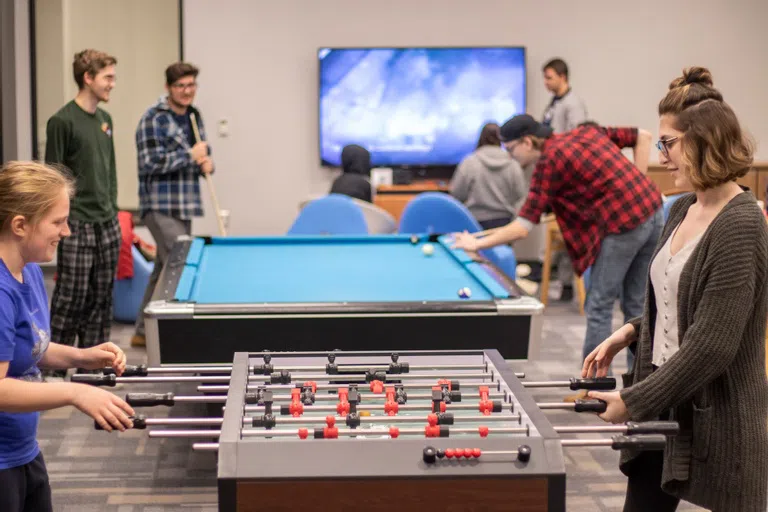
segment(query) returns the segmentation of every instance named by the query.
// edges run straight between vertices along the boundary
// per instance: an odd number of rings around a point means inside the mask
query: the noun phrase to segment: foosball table
[[[77,375],[72,380],[98,385],[139,382],[197,382],[200,395],[177,396],[172,393],[128,393],[126,399],[134,408],[173,405],[184,401],[222,404],[222,417],[180,418],[148,417],[140,413],[133,418],[134,428],[145,428],[151,438],[188,437],[194,450],[217,452],[219,507],[220,511],[293,510],[405,510],[565,511],[566,474],[562,448],[570,446],[606,446],[614,449],[659,450],[665,446],[667,436],[677,434],[676,422],[627,423],[622,425],[552,426],[545,415],[546,409],[604,412],[605,402],[587,399],[574,402],[535,403],[526,388],[614,389],[614,378],[526,382],[523,374],[515,374],[496,350],[464,351],[352,352],[312,353],[289,352],[236,353],[232,365],[176,367],[129,367],[121,378],[113,374]],[[612,438],[566,439],[564,434],[613,432]]]

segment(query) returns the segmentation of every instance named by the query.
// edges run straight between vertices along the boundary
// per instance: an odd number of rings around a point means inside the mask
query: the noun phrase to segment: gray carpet
[[[134,431],[118,434],[95,431],[91,420],[72,407],[43,413],[39,430],[39,438],[49,471],[56,512],[149,512],[170,510],[209,512],[217,511],[215,454],[192,452],[190,440],[182,439],[149,439],[144,431]],[[567,490],[567,510],[596,512],[621,511],[627,482],[617,468],[618,454],[605,448],[566,448]],[[553,302],[546,311],[540,360],[526,364],[513,363],[514,370],[526,372],[526,378],[532,380],[566,379],[577,374],[585,325],[584,317],[579,315],[576,305]],[[131,326],[114,325],[113,340],[126,350],[130,364],[145,362],[145,350],[130,348]],[[553,425],[601,424],[601,420],[592,415],[561,411],[547,411]],[[189,404],[181,404],[171,408],[144,409],[148,416],[166,416],[187,417],[204,415],[204,410]],[[534,390],[533,396],[538,401],[561,401],[566,390]],[[194,385],[177,385],[164,390],[184,394],[196,394]],[[158,385],[130,385],[130,391],[159,392]],[[624,359],[621,355],[614,372],[624,372]],[[679,511],[703,510],[688,504],[681,504]],[[114,392],[124,396],[128,385]],[[592,439],[596,435],[582,435]]]

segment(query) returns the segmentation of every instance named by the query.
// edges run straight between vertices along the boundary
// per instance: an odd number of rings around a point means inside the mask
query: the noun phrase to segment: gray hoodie
[[[467,157],[458,165],[451,182],[451,195],[465,204],[478,221],[505,218],[514,218],[525,200],[528,192],[523,172],[520,166],[506,151],[499,147],[487,145],[479,148]]]

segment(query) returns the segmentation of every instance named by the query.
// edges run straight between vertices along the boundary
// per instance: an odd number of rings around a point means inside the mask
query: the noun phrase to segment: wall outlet
[[[223,119],[218,121],[218,135],[223,138],[225,138],[229,136],[229,128],[228,121],[227,119]]]

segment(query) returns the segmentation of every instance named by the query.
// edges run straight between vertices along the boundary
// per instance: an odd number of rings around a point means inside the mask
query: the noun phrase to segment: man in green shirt
[[[71,205],[69,222],[72,235],[59,243],[57,251],[57,277],[51,305],[51,336],[56,342],[74,346],[78,337],[81,348],[109,341],[112,316],[112,291],[121,242],[121,232],[117,217],[117,183],[112,120],[109,114],[97,106],[101,102],[108,102],[115,80],[115,58],[103,52],[87,49],[75,55],[73,66],[74,78],[79,87],[78,95],[49,119],[47,124],[45,162],[66,166],[76,178],[76,193]]]

